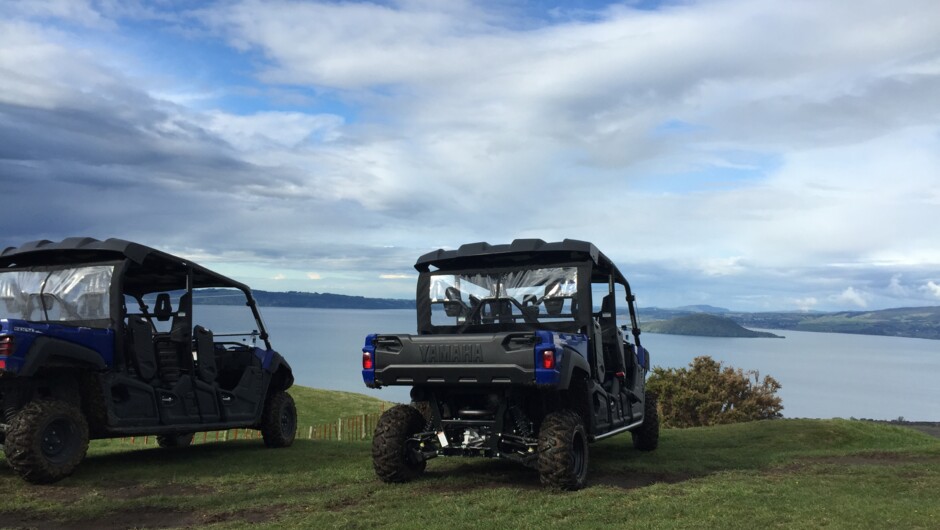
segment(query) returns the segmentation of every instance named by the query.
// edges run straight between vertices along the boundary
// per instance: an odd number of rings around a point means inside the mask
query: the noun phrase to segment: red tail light
[[[370,352],[364,351],[362,355],[362,368],[368,370],[373,369],[373,360]]]
[[[547,369],[555,369],[555,351],[546,349],[542,353],[542,368]]]
[[[0,356],[8,356],[13,354],[14,350],[14,341],[12,336],[0,336]]]

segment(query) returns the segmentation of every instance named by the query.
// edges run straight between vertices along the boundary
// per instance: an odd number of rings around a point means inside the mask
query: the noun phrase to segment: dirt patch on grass
[[[137,508],[126,512],[116,512],[97,517],[60,520],[50,520],[44,514],[28,511],[19,511],[3,514],[3,527],[21,529],[66,530],[119,530],[135,528],[178,528],[191,526],[199,522],[200,518],[192,512],[169,510],[162,508]]]
[[[429,470],[418,480],[422,483],[420,489],[432,493],[461,493],[486,489],[500,488],[539,489],[540,485],[537,472],[514,463],[497,460],[487,460],[463,463],[449,469]]]
[[[105,488],[103,490],[108,497],[125,500],[157,496],[202,496],[214,494],[216,489],[206,486],[198,486],[186,484],[171,484],[135,484],[118,488]]]
[[[143,484],[135,482],[116,482],[105,485],[101,484],[90,487],[44,485],[33,489],[29,492],[33,497],[54,501],[62,505],[74,504],[94,495],[107,497],[112,499],[127,500],[157,496],[180,496],[207,495],[215,493],[215,489],[205,486],[169,483],[165,484]]]
[[[30,488],[28,492],[31,497],[54,502],[61,505],[69,505],[80,501],[89,495],[89,490],[83,487],[67,486],[44,485],[42,486],[26,486]]]
[[[268,506],[251,508],[218,514],[203,515],[200,519],[200,524],[212,524],[231,521],[238,521],[246,524],[257,523],[265,523],[275,521],[279,515],[289,511],[290,508],[286,505],[281,504]]]
[[[162,529],[196,527],[211,524],[234,521],[246,524],[273,522],[281,514],[289,509],[284,505],[272,505],[270,506],[251,508],[218,514],[203,514],[193,511],[172,510],[154,507],[140,507],[124,511],[112,512],[101,516],[69,519],[51,519],[41,512],[25,511],[17,511],[1,514],[0,521],[2,528],[56,530],[112,530],[156,528]]]
[[[454,469],[438,471],[428,471],[420,480],[420,490],[438,494],[465,493],[471,491],[506,487],[525,490],[540,490],[544,489],[535,470],[525,468],[516,464],[497,461],[468,464],[462,464]],[[686,472],[651,472],[625,471],[615,473],[591,470],[588,477],[588,487],[604,485],[625,489],[638,489],[660,483],[672,484],[686,481],[699,476]]]
[[[923,463],[927,461],[940,461],[940,457],[933,457],[926,455],[913,455],[900,453],[886,452],[872,452],[852,455],[825,457],[809,457],[800,459],[795,463],[818,464],[861,465],[893,465],[913,463]]]
[[[683,482],[696,478],[696,475],[684,472],[664,473],[642,472],[626,472],[622,473],[607,473],[597,474],[588,477],[589,486],[596,485],[603,485],[615,487],[628,490],[646,487],[659,483],[671,484]]]
[[[886,452],[873,452],[860,454],[840,456],[808,457],[800,458],[789,464],[768,470],[769,474],[788,473],[803,471],[816,466],[898,466],[910,464],[940,463],[940,456],[920,455]]]

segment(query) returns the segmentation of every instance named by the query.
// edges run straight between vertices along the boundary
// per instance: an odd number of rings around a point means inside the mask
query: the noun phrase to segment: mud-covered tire
[[[373,466],[377,476],[384,482],[393,483],[401,483],[415,479],[423,473],[426,467],[426,461],[422,460],[418,461],[412,457],[407,442],[409,438],[422,431],[425,425],[425,419],[419,411],[412,406],[404,405],[398,405],[384,412],[378,422],[374,433],[372,446]]]
[[[289,447],[295,439],[297,428],[297,410],[293,399],[287,392],[277,391],[267,398],[261,423],[261,431],[264,443],[267,447],[274,448]]]
[[[549,414],[542,422],[538,441],[538,467],[541,483],[554,489],[567,490],[577,490],[586,486],[589,460],[588,440],[581,416],[570,410],[561,410]]]
[[[191,445],[194,439],[194,433],[186,433],[182,434],[175,434],[159,435],[156,437],[158,446],[170,449],[187,447]]]
[[[644,410],[644,420],[642,425],[632,432],[633,442],[635,449],[642,451],[654,451],[658,446],[660,421],[659,423],[658,404],[657,394],[651,392],[647,392],[645,397]]]
[[[53,400],[38,400],[28,404],[15,414],[9,425],[4,443],[4,449],[6,460],[16,473],[29,482],[40,484],[52,483],[71,475],[87,453],[89,438],[88,425],[80,410],[74,405],[63,401]]]

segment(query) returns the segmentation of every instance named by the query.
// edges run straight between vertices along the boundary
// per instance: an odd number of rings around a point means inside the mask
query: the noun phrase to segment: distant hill
[[[258,290],[252,290],[255,299],[260,306],[273,307],[327,308],[332,309],[412,309],[416,307],[414,300],[374,298],[326,293],[315,293],[293,291],[283,292],[273,292]],[[193,305],[240,305],[244,303],[244,297],[227,289],[204,289],[194,292]]]
[[[896,308],[872,311],[844,312],[766,312],[754,313],[731,311],[726,311],[721,308],[714,310],[706,310],[709,306],[686,306],[681,308],[648,308],[641,310],[640,317],[643,322],[649,322],[673,319],[679,317],[698,314],[719,314],[732,320],[743,327],[756,328],[837,333],[845,333],[935,339],[940,339],[940,307]],[[650,324],[644,324],[644,330]],[[703,309],[698,311],[689,308]]]
[[[731,311],[728,309],[704,304],[700,304],[698,305],[692,305],[682,306],[674,309],[681,311],[688,311],[698,313],[721,314],[725,314]]]
[[[917,338],[940,339],[940,307],[917,307],[915,308],[896,308],[873,311],[821,313],[733,313],[728,315],[741,325],[769,329],[787,329],[801,331],[831,332],[906,337]]]
[[[644,331],[655,333],[696,336],[746,338],[783,338],[772,333],[754,331],[744,328],[729,318],[703,313],[682,316],[666,321],[658,321],[646,323],[643,327]]]

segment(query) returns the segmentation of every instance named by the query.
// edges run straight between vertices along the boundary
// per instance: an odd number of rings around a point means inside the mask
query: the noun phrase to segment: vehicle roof
[[[193,269],[194,287],[232,287],[248,292],[247,286],[190,261],[138,243],[114,238],[107,239],[103,241],[88,237],[71,237],[58,242],[43,240],[32,241],[17,247],[7,247],[0,254],[0,270],[12,266],[21,267],[51,265],[62,265],[99,262],[127,259],[154,273],[144,275],[147,281],[141,282],[141,292],[152,292],[176,288],[179,283],[168,281],[170,277],[179,277],[182,270],[189,266]],[[147,284],[146,291],[142,285]]]
[[[439,249],[422,255],[413,266],[420,272],[429,272],[431,265],[439,270],[455,270],[518,265],[524,263],[550,264],[590,260],[594,266],[595,280],[612,273],[616,282],[627,284],[627,280],[612,261],[601,252],[591,242],[569,239],[549,243],[539,239],[517,239],[508,244],[493,245],[483,242],[465,244],[454,250]]]

